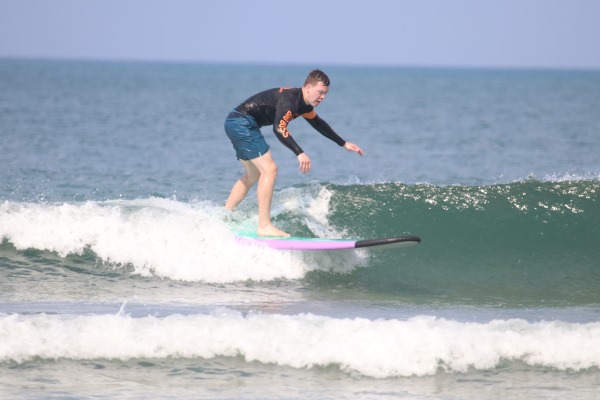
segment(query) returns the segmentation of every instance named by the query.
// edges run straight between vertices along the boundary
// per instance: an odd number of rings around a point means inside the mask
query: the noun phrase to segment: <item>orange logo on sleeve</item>
[[[293,119],[293,116],[291,110],[288,110],[288,111],[283,117],[280,121],[278,125],[282,135],[286,139],[290,134],[287,128],[288,123]]]

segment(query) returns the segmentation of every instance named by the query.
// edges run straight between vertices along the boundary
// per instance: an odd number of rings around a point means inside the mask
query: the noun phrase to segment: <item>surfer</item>
[[[315,113],[314,108],[323,101],[329,89],[330,81],[327,75],[319,70],[312,70],[301,88],[274,88],[253,95],[230,112],[225,121],[225,130],[245,171],[245,175],[235,183],[225,205],[225,209],[234,209],[245,197],[252,186],[258,182],[257,192],[259,220],[257,234],[261,236],[289,236],[289,234],[272,225],[270,215],[271,204],[277,173],[277,166],[271,154],[270,148],[259,129],[264,126],[273,125],[273,130],[279,141],[296,155],[301,173],[308,173],[311,169],[311,160],[293,138],[288,129],[288,124],[300,115],[318,132],[347,150],[356,152],[362,156],[363,152],[360,147],[343,139],[322,119]]]

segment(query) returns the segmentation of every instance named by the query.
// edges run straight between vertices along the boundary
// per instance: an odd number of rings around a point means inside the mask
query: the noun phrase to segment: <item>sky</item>
[[[600,69],[600,0],[321,0],[317,1],[255,0],[0,0],[0,58],[30,58],[124,60],[278,64],[343,65],[375,65],[396,66],[573,69]]]

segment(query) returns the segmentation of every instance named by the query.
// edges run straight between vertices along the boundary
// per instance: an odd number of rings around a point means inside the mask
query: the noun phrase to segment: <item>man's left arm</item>
[[[339,136],[324,120],[317,115],[315,111],[310,112],[302,115],[308,122],[312,127],[324,136],[338,144],[339,146],[343,146],[347,142]]]
[[[318,116],[314,110],[310,112],[302,115],[308,122],[312,127],[324,136],[333,141],[339,145],[350,151],[355,151],[361,156],[365,153],[358,146],[341,138],[323,119]]]

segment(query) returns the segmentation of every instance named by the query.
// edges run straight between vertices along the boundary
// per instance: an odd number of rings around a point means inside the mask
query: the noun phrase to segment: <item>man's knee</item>
[[[272,162],[265,165],[264,169],[264,173],[265,173],[272,176],[276,176],[278,171],[278,167],[276,163],[274,162]]]

